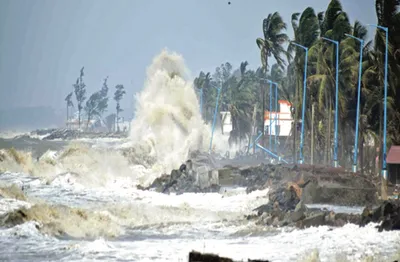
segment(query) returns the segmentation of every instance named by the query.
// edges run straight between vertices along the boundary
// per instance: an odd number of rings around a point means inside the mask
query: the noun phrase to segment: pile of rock
[[[194,251],[191,251],[189,254],[189,262],[234,262],[234,260],[225,257],[221,257],[217,255],[213,254],[202,253]],[[269,262],[269,260],[253,260],[249,259],[246,261],[251,262]]]
[[[220,188],[218,181],[218,173],[211,171],[205,166],[200,167],[195,171],[192,167],[192,163],[190,160],[185,163],[187,164],[182,164],[179,169],[172,170],[171,174],[165,174],[158,178],[154,180],[152,184],[148,187],[144,188],[139,188],[145,190],[153,190],[162,193],[167,193],[165,194],[174,193],[179,194],[191,192],[191,193],[210,192],[219,192]]]
[[[100,138],[123,138],[127,137],[127,133],[122,132],[118,133],[96,132],[83,132],[78,130],[70,129],[53,129],[51,130],[42,131],[40,130],[34,131],[34,133],[39,135],[40,134],[44,135],[48,134],[42,139],[45,140],[53,140],[57,139],[64,140],[69,140],[81,138],[93,139]]]
[[[57,129],[53,131],[50,134],[43,138],[43,140],[52,140],[59,139],[64,140],[75,139],[79,137],[79,132],[78,130],[66,129]]]
[[[361,216],[360,226],[364,226],[371,222],[375,223],[379,223],[378,230],[379,228],[379,232],[385,231],[396,230],[400,230],[400,200],[389,200],[391,201],[386,201],[381,204],[378,208],[374,209],[370,207],[366,207],[363,212]]]

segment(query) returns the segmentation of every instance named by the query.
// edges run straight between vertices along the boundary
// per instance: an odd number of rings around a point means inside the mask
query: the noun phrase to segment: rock
[[[325,224],[325,213],[320,213],[309,217],[297,222],[297,227],[301,228],[316,227],[321,226]]]
[[[235,261],[229,258],[219,256],[214,254],[202,253],[194,251],[191,251],[189,254],[189,262],[233,262]],[[248,262],[269,262],[269,260],[254,260],[248,259]]]
[[[360,226],[364,226],[369,223],[372,222],[381,224],[378,226],[379,232],[393,230],[400,230],[400,200],[393,200],[389,201],[384,201],[380,206],[373,210],[367,206],[364,210],[361,217],[361,221]]]
[[[305,214],[304,211],[300,210],[292,212],[291,212],[289,216],[289,221],[292,222],[296,222],[305,218]]]
[[[197,252],[195,251],[191,251],[189,254],[189,262],[233,262],[233,260],[228,258],[220,257],[217,255]]]
[[[155,190],[155,191],[168,194],[169,193],[184,194],[182,193],[189,192],[195,193],[204,192],[219,192],[220,187],[217,183],[213,183],[213,179],[212,172],[208,171],[208,170],[204,173],[201,181],[199,181],[197,172],[196,174],[193,170],[186,168],[188,167],[187,163],[180,166],[180,169],[172,170],[170,175],[165,174],[160,177],[156,178],[150,186],[145,188],[139,186],[138,189],[147,190]]]
[[[38,130],[31,133],[31,134],[35,134],[48,135],[43,138],[43,140],[56,140],[54,139],[68,140],[80,138],[89,138],[87,139],[103,138],[107,137],[108,138],[123,138],[127,137],[127,133],[122,132],[118,133],[96,132],[83,132],[78,130],[70,129],[53,129],[49,130]]]

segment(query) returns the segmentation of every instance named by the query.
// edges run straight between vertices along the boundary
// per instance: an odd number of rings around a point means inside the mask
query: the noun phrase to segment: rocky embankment
[[[255,209],[255,214],[247,215],[247,220],[256,220],[257,224],[277,227],[290,226],[301,228],[314,227],[326,225],[328,226],[339,227],[347,223],[351,223],[363,226],[371,222],[379,224],[378,229],[380,232],[384,230],[400,230],[400,201],[385,201],[381,203],[375,209],[369,205],[363,210],[362,214],[357,214],[337,213],[323,209],[307,208],[302,199],[302,192],[308,185],[299,185],[295,183],[288,183],[274,190],[269,195],[269,200],[268,204],[263,205]]]
[[[107,138],[123,138],[127,137],[127,133],[125,132],[114,133],[108,132],[83,132],[78,130],[66,129],[44,129],[42,130],[36,130],[31,132],[31,135],[42,136],[44,141],[45,140],[69,140],[87,138],[85,139]]]
[[[304,204],[329,204],[349,206],[361,206],[369,204],[376,204],[378,197],[375,182],[370,179],[366,176],[362,176],[358,174],[347,173],[342,170],[330,170],[326,168],[312,168],[305,167],[263,164],[255,166],[245,167],[227,165],[223,167],[219,166],[217,161],[211,157],[206,155],[197,154],[192,160],[189,160],[178,169],[173,171],[169,174],[165,174],[158,178],[148,187],[143,189],[151,189],[156,191],[165,193],[202,192],[214,192],[219,190],[221,186],[246,187],[248,193],[257,190],[262,190],[268,188],[272,190],[278,189],[289,183],[296,184],[301,188],[301,199]]]
[[[379,230],[400,230],[400,201],[390,201],[382,202],[378,200],[378,192],[375,181],[366,176],[347,172],[343,169],[338,169],[322,167],[300,166],[268,165],[263,164],[253,167],[242,167],[228,166],[212,169],[204,168],[212,166],[212,159],[206,159],[203,155],[203,162],[194,164],[190,159],[178,169],[173,171],[168,175],[164,175],[158,178],[148,187],[143,189],[166,193],[205,192],[218,192],[225,183],[231,186],[237,186],[246,187],[248,192],[270,188],[269,202],[255,209],[253,214],[247,216],[247,220],[256,220],[257,224],[276,227],[291,226],[302,228],[325,225],[338,227],[348,223],[352,223],[363,226],[370,222],[379,223]],[[337,213],[323,209],[308,208],[306,204],[323,204],[347,206],[366,206],[362,214]]]
[[[191,155],[194,160],[189,160],[184,164],[181,165],[179,169],[172,170],[170,174],[165,174],[155,179],[149,187],[142,187],[143,190],[153,190],[162,193],[175,193],[179,194],[191,192],[191,193],[208,192],[219,192],[221,186],[219,185],[218,176],[218,170],[211,170],[217,166],[215,160],[207,154],[202,154],[199,152],[193,152]]]

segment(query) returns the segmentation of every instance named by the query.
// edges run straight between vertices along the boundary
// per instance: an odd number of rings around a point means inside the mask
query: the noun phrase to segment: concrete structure
[[[93,130],[100,131],[106,131],[107,129],[106,125],[103,120],[99,117],[94,115],[88,124],[86,113],[82,110],[81,115],[81,130],[83,130],[87,129],[93,131]],[[75,129],[75,130],[79,129],[79,115],[78,111],[73,114],[67,122],[67,127],[70,129]]]
[[[211,170],[206,166],[201,166],[197,168],[196,173],[196,179],[195,184],[201,188],[202,189],[209,187],[213,185],[219,185],[219,175],[218,170]]]
[[[274,111],[271,112],[272,120],[272,126],[271,135],[275,135],[275,124],[278,137],[285,137],[289,136],[292,128],[293,120],[291,112],[291,103],[285,100],[278,100],[278,112],[274,112]],[[264,116],[264,120],[265,134],[269,135],[270,131],[270,113],[269,111],[265,111]],[[275,123],[275,118],[277,119]]]

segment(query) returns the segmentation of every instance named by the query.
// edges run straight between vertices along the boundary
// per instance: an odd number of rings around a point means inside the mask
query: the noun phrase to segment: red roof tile
[[[390,149],[386,158],[386,162],[389,164],[400,164],[400,146],[392,146]]]

